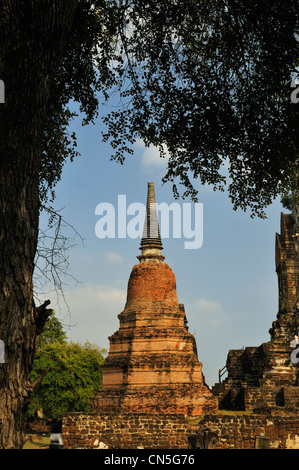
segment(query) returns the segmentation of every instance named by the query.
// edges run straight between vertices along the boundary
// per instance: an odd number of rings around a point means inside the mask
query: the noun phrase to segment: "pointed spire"
[[[159,245],[162,249],[162,244],[161,240],[159,227],[156,206],[155,198],[154,183],[148,183],[147,201],[146,210],[146,214],[144,226],[143,235],[141,242],[141,246],[148,245]]]
[[[161,251],[163,248],[160,233],[155,199],[154,182],[148,183],[146,212],[145,219],[143,234],[141,242],[140,250],[142,250],[141,256],[136,257],[141,261],[139,262],[152,261],[158,262],[164,260],[164,256],[161,255]]]

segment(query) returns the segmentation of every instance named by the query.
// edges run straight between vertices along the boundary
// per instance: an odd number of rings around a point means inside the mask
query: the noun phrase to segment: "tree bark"
[[[25,422],[24,412],[32,394],[32,385],[29,378],[35,352],[37,335],[41,332],[48,313],[46,308],[37,309],[34,303],[32,279],[38,234],[40,199],[39,201],[39,172],[42,152],[43,126],[52,81],[68,40],[77,3],[75,0],[38,0],[31,2],[23,0],[16,1],[2,0],[0,4],[1,15],[0,22],[0,78],[5,82],[5,103],[0,105],[0,335],[5,345],[5,364],[0,364],[0,449],[21,448],[24,442]]]

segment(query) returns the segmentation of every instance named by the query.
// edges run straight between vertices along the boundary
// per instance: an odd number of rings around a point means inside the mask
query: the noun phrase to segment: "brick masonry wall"
[[[253,410],[267,407],[271,407],[271,408],[279,406],[283,406],[282,400],[283,400],[283,387],[268,386],[264,386],[259,388],[257,387],[247,387],[244,391],[245,410]]]
[[[118,413],[79,413],[66,413],[63,418],[62,427],[62,436],[65,449],[75,449],[79,448],[92,449],[98,449],[102,448],[113,449],[184,449],[188,449],[188,436],[190,432],[187,420],[184,415],[156,415],[145,413],[134,414]]]
[[[218,442],[213,448],[226,449],[254,449],[256,444],[256,438],[262,434],[266,437],[270,439],[270,448],[275,449],[299,449],[299,417],[287,417],[259,415],[209,415],[200,422],[198,429],[199,433],[206,429],[218,433]]]

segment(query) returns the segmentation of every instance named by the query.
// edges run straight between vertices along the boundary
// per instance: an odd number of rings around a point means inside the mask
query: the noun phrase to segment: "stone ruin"
[[[103,365],[103,381],[102,386],[91,403],[92,410],[96,412],[169,413],[179,413],[189,416],[197,416],[206,413],[217,412],[218,402],[206,384],[202,372],[202,364],[197,357],[195,338],[188,330],[184,306],[178,303],[175,276],[161,254],[162,246],[155,204],[154,183],[148,183],[147,205],[145,227],[141,243],[141,254],[138,258],[140,262],[133,267],[128,284],[126,305],[124,309],[118,316],[120,324],[119,329],[109,338],[110,346],[109,353]]]
[[[297,359],[296,352],[290,345],[293,338],[294,331],[299,325],[299,214],[298,207],[294,207],[292,214],[281,214],[281,233],[276,235],[276,270],[278,278],[279,301],[277,317],[269,331],[271,339],[257,347],[248,347],[238,350],[230,350],[227,357],[226,366],[228,374],[225,380],[214,385],[212,391],[219,401],[219,408],[235,410],[267,410],[272,412],[276,409],[297,412],[299,404],[299,389],[298,385],[299,363],[299,348]]]
[[[296,207],[291,214],[281,214],[281,233],[276,235],[276,270],[278,278],[279,296],[278,314],[269,331],[271,340],[258,346],[229,351],[226,362],[227,378],[210,389],[206,384],[202,372],[202,363],[198,361],[195,339],[189,332],[183,305],[178,303],[175,276],[161,254],[162,246],[157,220],[150,215],[150,207],[155,201],[153,183],[148,183],[147,213],[144,233],[141,243],[140,263],[133,267],[129,281],[125,309],[119,314],[120,328],[109,338],[110,348],[103,367],[103,385],[91,403],[91,410],[87,413],[68,413],[63,417],[62,430],[65,448],[154,449],[264,448],[299,449],[299,389],[298,385],[299,359],[290,344],[293,337],[293,332],[299,325],[299,215]],[[222,409],[253,411],[253,414],[218,414],[218,407]],[[191,416],[202,416],[198,424],[192,424],[187,420]]]

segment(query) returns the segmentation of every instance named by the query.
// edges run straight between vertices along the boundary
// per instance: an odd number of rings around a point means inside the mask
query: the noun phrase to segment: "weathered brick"
[[[102,413],[96,414],[90,413],[85,413],[79,414],[77,413],[73,415],[72,428],[77,430],[75,433],[69,433],[68,424],[69,420],[65,416],[63,420],[63,437],[65,448],[77,448],[79,445],[86,448],[93,448],[96,439],[100,442],[104,442],[110,447],[126,449],[135,448],[139,445],[145,448],[163,448],[167,444],[167,448],[188,448],[188,439],[189,427],[185,416],[172,414],[171,415],[133,414],[121,413],[117,414],[113,413]],[[81,433],[78,428],[82,419],[85,423],[85,433]],[[144,427],[150,420],[152,424],[152,429]],[[105,422],[106,428],[99,426],[100,422]],[[173,428],[173,432],[169,434],[169,423]],[[121,426],[123,432],[115,432],[115,429],[120,429]],[[81,437],[74,439],[74,435]],[[182,428],[177,430],[177,426]],[[183,421],[186,424],[182,426]],[[97,429],[95,433],[95,426]]]
[[[217,412],[218,402],[205,383],[202,373],[202,363],[198,361],[194,336],[190,334],[186,325],[186,317],[183,307],[178,303],[175,276],[161,254],[162,245],[150,237],[142,238],[140,262],[132,268],[127,291],[127,299],[124,310],[119,314],[119,328],[109,339],[110,344],[109,353],[103,365],[103,385],[91,404],[93,411],[129,411],[133,413],[151,412],[156,414],[167,413],[180,413],[192,416],[202,415],[206,412]]]
[[[298,367],[290,359],[291,352],[290,341],[293,335],[293,329],[298,327],[299,311],[298,297],[299,293],[299,245],[298,241],[299,225],[299,210],[296,206],[291,214],[281,214],[281,233],[276,235],[275,258],[279,289],[278,294],[278,310],[277,317],[269,331],[271,340],[256,347],[247,347],[240,350],[230,350],[227,357],[226,363],[228,371],[228,375],[224,382],[216,384],[211,391],[218,397],[220,408],[235,410],[239,409],[250,410],[270,410],[276,414],[285,410],[285,415],[289,414],[287,409],[292,409],[295,414],[299,404]],[[282,410],[277,410],[279,406]]]

